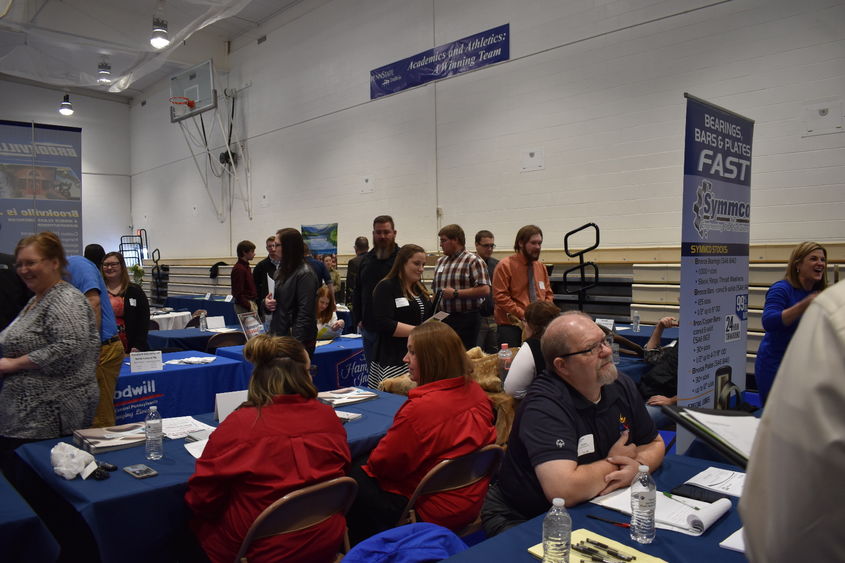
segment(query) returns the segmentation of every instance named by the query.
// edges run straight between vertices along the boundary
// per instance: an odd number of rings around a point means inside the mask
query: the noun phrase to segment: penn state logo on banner
[[[366,386],[367,382],[368,370],[363,350],[359,350],[337,363],[336,368],[336,383],[338,388],[353,386]]]

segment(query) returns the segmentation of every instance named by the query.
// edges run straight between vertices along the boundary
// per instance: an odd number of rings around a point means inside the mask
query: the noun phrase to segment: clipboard
[[[752,413],[740,411],[686,407],[673,405],[664,405],[660,407],[663,412],[678,424],[689,431],[698,438],[722,455],[733,464],[746,470],[749,459],[728,442],[711,432],[704,425],[681,414],[685,410],[728,417],[736,417],[753,416]]]

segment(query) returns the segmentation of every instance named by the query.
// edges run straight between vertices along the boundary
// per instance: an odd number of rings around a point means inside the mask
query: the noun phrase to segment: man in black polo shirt
[[[532,384],[520,407],[513,426],[498,482],[490,487],[482,513],[485,531],[492,536],[548,510],[553,498],[561,497],[569,507],[631,484],[640,464],[648,465],[652,471],[659,467],[664,455],[664,445],[633,382],[623,374],[618,374],[603,332],[587,315],[573,310],[558,317],[547,327],[541,345],[547,368]]]

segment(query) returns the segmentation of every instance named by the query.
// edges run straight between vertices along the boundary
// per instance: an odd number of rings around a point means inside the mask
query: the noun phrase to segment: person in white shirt
[[[845,517],[845,489],[841,482],[845,467],[845,280],[819,294],[808,307],[788,347],[775,379],[753,446],[740,506],[744,527],[746,554],[750,561],[773,563],[797,561],[845,561],[845,539],[840,531]]]
[[[537,301],[528,305],[525,311],[525,323],[524,341],[512,363],[504,383],[504,392],[517,399],[522,399],[536,376],[540,372],[546,367],[541,350],[540,342],[546,328],[551,321],[560,314],[559,308],[550,301]]]

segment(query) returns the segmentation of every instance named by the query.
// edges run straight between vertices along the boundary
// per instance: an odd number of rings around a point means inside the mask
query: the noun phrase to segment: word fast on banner
[[[750,214],[750,188],[753,121],[687,94],[687,103],[682,220],[681,293],[681,313],[679,333],[678,400],[679,405],[713,408],[717,380],[731,380],[743,388],[745,382]]]

